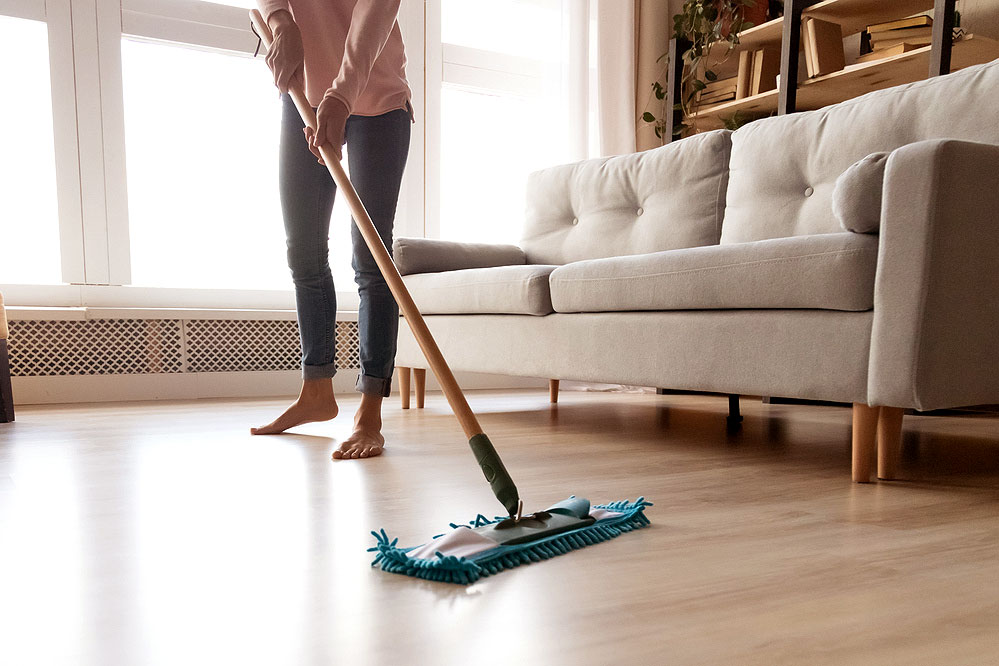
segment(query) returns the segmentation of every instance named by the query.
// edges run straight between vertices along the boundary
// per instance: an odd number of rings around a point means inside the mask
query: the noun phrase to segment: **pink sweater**
[[[405,73],[406,59],[403,41],[397,18],[401,0],[256,0],[266,21],[273,12],[284,9],[291,13],[301,31],[305,55],[305,75],[306,95],[313,106],[318,106],[324,96],[332,96],[343,102],[352,114],[368,116],[380,115],[401,108],[406,108],[411,96]]]

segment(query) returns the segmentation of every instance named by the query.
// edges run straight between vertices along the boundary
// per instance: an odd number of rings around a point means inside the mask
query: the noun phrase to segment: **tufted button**
[[[574,217],[571,222],[572,225],[577,225],[579,221],[578,218],[579,217]]]
[[[805,197],[810,197],[814,193],[814,189],[813,188],[809,186],[808,188],[807,186],[804,192]]]
[[[643,215],[644,213],[644,209],[641,207],[640,207],[636,210],[636,214],[639,216]]]

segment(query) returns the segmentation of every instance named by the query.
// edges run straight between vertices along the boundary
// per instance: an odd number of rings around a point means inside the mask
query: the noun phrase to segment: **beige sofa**
[[[395,245],[396,259],[445,356],[456,370],[854,403],[853,479],[868,482],[877,448],[878,477],[894,477],[904,408],[930,409],[999,401],[999,164],[999,67],[999,60],[942,77],[877,92],[817,111],[759,120],[738,130],[705,133],[651,151],[547,169],[529,177],[525,233],[519,246],[480,246],[402,238]],[[428,367],[408,329],[400,327],[398,366]]]

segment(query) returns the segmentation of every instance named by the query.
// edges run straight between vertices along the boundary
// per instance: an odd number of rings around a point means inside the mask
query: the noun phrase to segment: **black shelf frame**
[[[778,116],[796,112],[797,82],[797,73],[799,69],[801,29],[802,16],[805,9],[822,0],[785,0],[782,30],[780,79],[778,89]],[[956,0],[934,0],[932,44],[928,77],[950,74]],[[681,57],[685,48],[675,37],[670,39],[668,54],[670,65],[667,93],[667,114],[681,97],[682,65]],[[674,111],[672,127],[682,122],[681,111]],[[671,130],[663,137],[666,144],[673,140]]]

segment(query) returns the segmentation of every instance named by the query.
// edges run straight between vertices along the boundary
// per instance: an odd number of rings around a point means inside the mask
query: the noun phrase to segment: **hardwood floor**
[[[425,410],[399,410],[397,399],[385,402],[386,455],[369,461],[329,461],[337,440],[348,435],[355,402],[344,401],[337,421],[306,426],[287,436],[250,437],[247,428],[270,420],[285,401],[211,401],[19,408],[17,422],[0,426],[0,665],[496,664],[995,664],[999,646],[999,423],[996,417],[907,417],[896,481],[865,485],[850,483],[850,409],[762,404],[744,399],[742,430],[727,434],[725,397],[562,392],[556,407],[544,391],[470,394],[470,402],[520,487],[528,510],[540,509],[573,493],[597,502],[647,496],[652,528],[490,578],[468,588],[420,581],[369,568],[370,529],[383,527],[406,545],[417,545],[453,522],[500,512],[440,394],[428,394]]]

